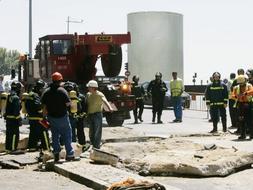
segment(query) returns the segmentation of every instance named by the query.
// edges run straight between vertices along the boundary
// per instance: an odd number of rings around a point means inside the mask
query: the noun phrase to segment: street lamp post
[[[32,0],[29,0],[29,57],[31,60],[32,56]]]
[[[71,20],[70,16],[68,16],[67,19],[66,23],[67,21],[67,34],[69,34],[69,23],[83,23],[83,20],[82,19],[78,21],[76,20]]]

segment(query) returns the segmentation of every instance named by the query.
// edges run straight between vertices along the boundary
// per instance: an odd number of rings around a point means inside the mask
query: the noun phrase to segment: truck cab
[[[109,125],[122,125],[125,119],[130,119],[129,111],[134,109],[135,103],[135,98],[131,95],[122,93],[120,89],[114,88],[114,96],[111,96],[110,86],[114,85],[116,84],[111,84],[112,80],[119,75],[122,63],[122,54],[121,45],[125,43],[130,43],[130,33],[124,34],[89,34],[79,35],[75,34],[67,34],[49,35],[39,38],[39,42],[36,49],[35,59],[20,61],[20,65],[19,74],[20,80],[28,90],[35,82],[36,80],[40,78],[47,82],[51,82],[51,74],[55,72],[60,72],[63,76],[65,81],[70,81],[74,82],[80,86],[84,94],[86,91],[86,85],[88,81],[96,78],[96,68],[95,66],[98,59],[101,59],[102,66],[105,76],[110,79],[105,82],[105,80],[98,81],[101,90],[117,111],[110,113],[105,112],[105,116]]]

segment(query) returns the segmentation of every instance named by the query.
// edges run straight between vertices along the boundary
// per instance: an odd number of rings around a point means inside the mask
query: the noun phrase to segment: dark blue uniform
[[[78,104],[77,121],[77,127],[76,125],[77,131],[77,135],[78,143],[81,145],[85,145],[86,143],[86,141],[84,129],[84,119],[86,115],[87,109],[86,99],[84,95],[80,93],[78,93]]]
[[[19,127],[21,124],[21,119],[20,112],[21,108],[20,99],[16,92],[12,90],[8,96],[7,99],[6,111],[5,115],[6,123],[6,147],[6,151],[13,151],[17,150],[17,148],[19,140],[19,135],[20,135],[19,131]]]
[[[143,87],[144,86],[139,85],[139,84],[135,82],[132,84],[132,88],[131,91],[134,96],[135,94],[136,102],[136,106],[134,110],[133,111],[135,122],[136,123],[138,123],[138,117],[140,121],[143,122],[142,117],[142,115],[144,107],[144,101],[145,91]]]
[[[30,127],[29,139],[28,143],[28,147],[31,151],[31,149],[36,149],[38,148],[37,145],[40,140],[41,142],[41,146],[43,150],[50,150],[50,144],[49,140],[48,129],[47,129],[41,125],[39,121],[43,120],[42,107],[39,94],[33,91],[32,90],[29,94],[28,98],[25,103],[26,110],[27,110]]]
[[[211,84],[207,86],[205,94],[206,100],[206,104],[210,106],[210,114],[212,115],[213,125],[213,130],[210,132],[217,132],[217,125],[219,120],[219,116],[221,116],[221,119],[224,133],[227,130],[226,111],[225,105],[227,105],[228,99],[228,94],[227,87],[224,83],[219,80],[220,81],[215,81],[211,83]]]
[[[161,117],[163,109],[163,106],[165,94],[168,89],[165,83],[161,80],[152,80],[149,84],[148,89],[147,87],[147,92],[150,93],[151,91],[152,99],[152,107],[153,117],[152,122],[155,122],[156,113],[158,117],[158,123],[162,123],[161,121]]]

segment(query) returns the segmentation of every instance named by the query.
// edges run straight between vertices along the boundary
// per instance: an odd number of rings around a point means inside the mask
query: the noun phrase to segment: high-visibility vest
[[[239,100],[238,98],[238,102],[251,102],[252,100],[252,95],[245,95],[247,96],[242,96]],[[240,85],[238,85],[235,87],[236,93],[236,95],[239,95],[241,93],[240,89]],[[245,92],[248,91],[251,86],[252,88],[252,85],[247,83],[245,88]]]
[[[69,92],[69,94],[71,101],[70,111],[73,115],[73,113],[77,113],[78,109],[78,100],[76,91],[73,90]]]
[[[28,100],[29,94],[27,93],[23,93],[21,99],[21,111],[23,114],[27,114],[27,110],[25,105],[27,98]]]
[[[180,96],[183,90],[183,83],[181,79],[175,79],[177,80],[172,80],[170,81],[170,85],[171,95],[174,96]]]

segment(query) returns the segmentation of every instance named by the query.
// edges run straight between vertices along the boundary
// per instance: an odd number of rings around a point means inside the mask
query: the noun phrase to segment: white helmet
[[[243,75],[238,75],[237,79],[236,80],[238,84],[245,84],[247,80],[245,76]]]
[[[98,84],[97,81],[93,80],[90,80],[86,86],[89,87],[91,87],[98,88]]]

